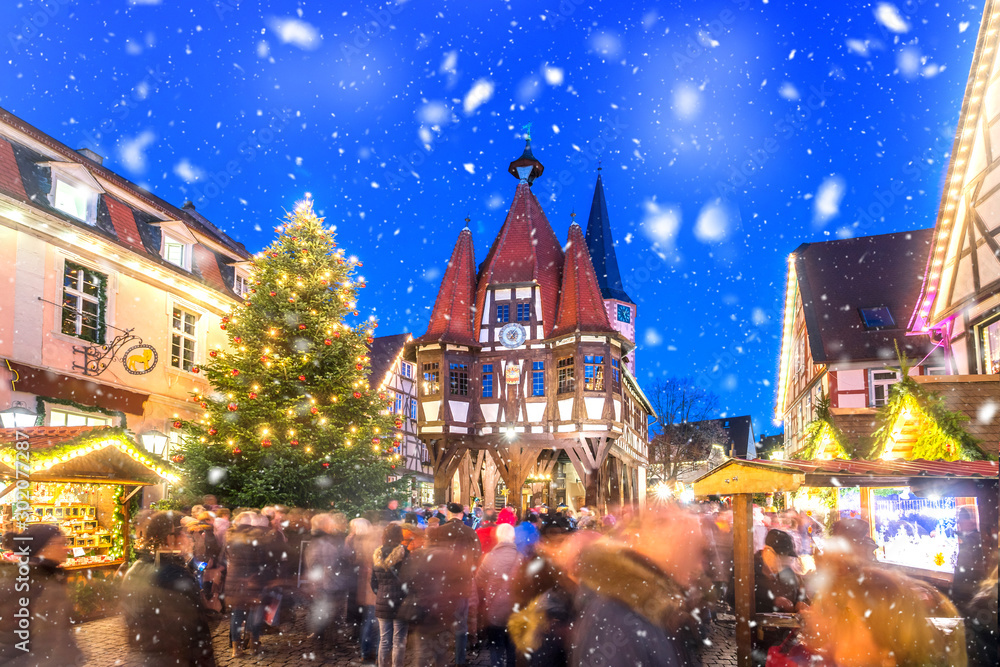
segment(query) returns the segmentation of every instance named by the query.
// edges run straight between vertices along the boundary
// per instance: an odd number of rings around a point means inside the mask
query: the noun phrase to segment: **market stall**
[[[77,426],[73,427],[33,427],[18,429],[0,429],[0,526],[4,531],[15,530],[18,520],[58,525],[66,537],[68,558],[63,567],[68,570],[116,567],[126,559],[129,549],[129,503],[142,487],[163,481],[176,482],[177,478],[165,463],[156,459],[136,444],[129,433],[118,428]]]
[[[955,520],[961,507],[977,520],[982,537],[984,561],[992,563],[998,548],[998,463],[991,461],[847,461],[843,460],[773,461],[732,459],[693,482],[695,496],[731,496],[733,500],[733,526],[737,654],[740,667],[749,666],[753,628],[794,621],[754,613],[754,591],[752,494],[759,493],[793,493],[805,489],[835,489],[839,506],[834,510],[842,516],[857,516],[868,521],[878,548],[876,555],[888,567],[898,568],[910,575],[928,579],[940,585],[948,583],[954,570]]]

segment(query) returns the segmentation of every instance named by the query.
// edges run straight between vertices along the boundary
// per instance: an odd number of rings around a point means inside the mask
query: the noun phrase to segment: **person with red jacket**
[[[479,528],[475,529],[482,546],[482,552],[484,555],[490,552],[496,544],[496,528],[497,530],[496,511],[492,507],[485,510]]]

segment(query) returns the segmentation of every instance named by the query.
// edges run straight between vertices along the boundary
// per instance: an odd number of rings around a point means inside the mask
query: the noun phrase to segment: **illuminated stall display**
[[[154,458],[135,443],[127,432],[120,429],[81,426],[77,427],[33,427],[21,429],[0,429],[0,522],[4,531],[16,530],[14,506],[16,481],[29,471],[29,500],[27,523],[45,523],[58,526],[66,538],[68,558],[63,567],[67,569],[97,567],[122,563],[128,554],[128,503],[141,487],[163,481],[176,482],[178,478],[163,461]],[[27,442],[26,457],[20,459],[20,475],[15,474],[18,458],[14,442]]]

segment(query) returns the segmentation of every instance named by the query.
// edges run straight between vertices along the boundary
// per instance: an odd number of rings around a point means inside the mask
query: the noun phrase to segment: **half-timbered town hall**
[[[530,186],[545,168],[532,154],[530,138],[522,155],[507,169],[517,182],[509,212],[484,261],[477,269],[471,232],[467,227],[460,232],[441,284],[426,333],[414,342],[420,382],[418,432],[427,447],[434,471],[436,499],[481,497],[492,503],[498,477],[509,505],[566,504],[570,506],[640,504],[645,498],[648,426],[653,410],[634,377],[634,362],[636,305],[624,290],[614,248],[602,180],[598,177],[586,233],[574,220],[565,245],[558,239]]]

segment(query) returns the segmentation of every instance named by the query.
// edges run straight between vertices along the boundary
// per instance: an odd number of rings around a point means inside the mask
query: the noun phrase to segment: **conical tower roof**
[[[542,300],[542,317],[548,331],[554,325],[559,294],[560,279],[563,262],[562,248],[539,203],[527,183],[522,181],[518,184],[514,198],[504,223],[479,271],[477,299],[477,322],[481,321],[486,291],[489,284],[539,284]]]
[[[609,321],[596,275],[581,227],[575,222],[570,226],[562,277],[560,301],[555,329],[550,333],[551,337],[576,332],[613,332],[614,330]]]
[[[443,278],[426,333],[418,341],[422,343],[435,341],[466,345],[479,345],[473,318],[476,289],[475,265],[473,243],[471,231],[466,227],[460,233]]]
[[[601,174],[599,170],[586,232],[586,243],[590,253],[603,299],[614,299],[628,303],[634,303],[624,291],[614,245]]]

